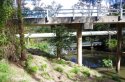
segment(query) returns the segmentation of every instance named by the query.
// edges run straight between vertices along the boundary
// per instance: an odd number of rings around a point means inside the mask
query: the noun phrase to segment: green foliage
[[[111,39],[106,42],[108,43],[106,43],[109,49],[112,50],[116,49],[117,45],[117,40],[115,39]]]
[[[37,27],[36,29],[36,27],[31,30],[33,30],[38,33],[50,33],[51,32],[51,28],[46,26],[41,26],[43,27]]]
[[[70,46],[73,42],[72,34],[70,33],[68,28],[63,25],[58,25],[60,26],[56,26],[52,28],[52,32],[56,34],[56,37],[51,38],[50,41],[50,42],[52,46],[56,46],[57,48],[57,56],[60,57],[61,57],[62,53],[62,49],[66,49],[70,47]]]
[[[8,41],[8,39],[6,35],[4,34],[0,34],[0,44],[1,46],[6,45],[7,45]]]
[[[61,59],[56,61],[58,64],[62,64],[65,65],[66,64],[65,60]]]
[[[47,68],[47,64],[42,64],[41,66],[41,70],[45,71]]]
[[[112,76],[112,79],[116,81],[117,82],[123,82],[119,79],[121,78],[117,76]]]
[[[30,44],[32,45],[27,46],[27,48],[40,49],[40,50],[45,52],[49,52],[49,43],[45,41],[44,41],[40,43],[36,43],[34,42]]]
[[[55,70],[61,73],[65,70],[60,66],[59,66],[55,68]]]
[[[86,70],[82,71],[83,75],[87,77],[91,76],[90,75],[90,74],[89,70]]]
[[[32,65],[33,57],[30,55],[29,55],[25,63],[25,67],[28,72],[31,73],[36,73],[39,69],[39,67],[35,65]]]
[[[58,48],[62,48],[60,49],[65,48],[63,49],[69,48],[72,43],[72,41],[73,41],[71,36],[73,35],[69,32],[69,29],[66,29],[68,28],[63,25],[59,25],[61,26],[55,26],[52,30],[56,35],[56,37],[53,37],[50,41],[51,44],[58,47]]]
[[[73,73],[66,73],[68,78],[72,80],[74,79],[75,74]]]
[[[36,73],[38,70],[39,69],[38,66],[29,66],[27,70],[28,70],[29,73]]]
[[[102,62],[103,62],[103,66],[108,68],[112,68],[113,67],[113,63],[111,59],[103,59]]]
[[[3,59],[1,62],[0,60],[0,82],[7,82],[9,80],[10,76],[10,72],[9,65],[7,63],[7,61],[6,63]]]
[[[7,19],[12,15],[13,9],[13,0],[0,0],[0,27],[3,27],[4,26]]]
[[[79,67],[73,67],[70,72],[77,74],[81,71],[80,70]]]
[[[49,46],[47,42],[43,42],[38,44],[37,45],[36,47],[41,50],[47,52],[49,48],[48,46]]]
[[[96,31],[107,30],[109,28],[108,24],[96,24],[94,30]]]

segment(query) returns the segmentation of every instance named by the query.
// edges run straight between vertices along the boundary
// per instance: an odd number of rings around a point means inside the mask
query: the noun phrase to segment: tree
[[[57,3],[53,1],[51,4],[46,6],[45,9],[49,10],[49,16],[56,16],[54,15],[58,14],[58,12],[62,7],[62,5],[61,4],[57,4]]]
[[[68,28],[63,25],[57,25],[53,27],[52,30],[56,35],[56,37],[54,37],[50,40],[51,44],[57,47],[57,58],[59,58],[60,60],[62,53],[61,55],[62,51],[62,48],[66,49],[69,48],[73,41],[71,35],[72,35],[68,30]]]
[[[13,0],[0,0],[0,28],[4,28],[5,25],[7,20],[8,20],[11,15],[13,11],[13,7],[12,3],[13,5]]]
[[[96,6],[97,2],[96,4],[97,0],[79,0],[78,3],[77,3],[72,7],[76,9],[81,9],[81,14],[84,15],[86,11],[88,12],[87,15],[90,16],[94,13],[91,13],[91,9],[90,11],[91,7],[95,8],[93,7]],[[87,9],[89,10],[84,10]]]
[[[17,3],[18,7],[17,11],[18,15],[17,13],[18,19],[18,25],[20,38],[20,48],[21,46],[20,58],[21,60],[25,60],[26,58],[25,47],[24,34],[23,21],[22,14],[21,5],[21,1],[23,0],[17,0]]]
[[[0,0],[0,58],[2,56],[2,58],[5,57],[4,53],[5,54],[5,52],[7,52],[7,51],[4,51],[5,47],[8,45],[9,41],[8,37],[7,37],[6,31],[7,29],[6,28],[7,21],[10,18],[13,12],[13,0]],[[4,55],[4,56],[3,55]]]

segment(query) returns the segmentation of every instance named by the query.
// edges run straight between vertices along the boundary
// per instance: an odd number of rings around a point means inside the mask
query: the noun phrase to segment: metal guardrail
[[[125,9],[99,9],[101,10],[95,9],[61,9],[57,11],[45,10],[31,10],[33,11],[29,10],[23,10],[23,16],[26,18],[39,18],[54,17],[76,17],[87,16],[91,16],[89,17],[94,16],[112,16],[117,15],[123,17],[121,16],[125,15]]]

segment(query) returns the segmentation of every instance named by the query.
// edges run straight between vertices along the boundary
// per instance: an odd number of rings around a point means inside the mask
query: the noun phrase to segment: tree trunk
[[[122,50],[121,52],[122,48],[121,50],[122,46],[122,26],[119,24],[117,24],[117,37],[118,41],[117,46],[117,54],[116,58],[117,56],[116,61],[116,72],[119,72],[120,68],[121,58]]]
[[[57,45],[57,58],[60,59],[61,59],[61,47],[60,49]]]
[[[21,46],[20,58],[21,60],[25,60],[26,58],[25,47],[24,34],[23,21],[22,15],[21,4],[21,0],[17,0],[18,10],[17,11],[18,21],[18,25],[20,38],[20,48]]]

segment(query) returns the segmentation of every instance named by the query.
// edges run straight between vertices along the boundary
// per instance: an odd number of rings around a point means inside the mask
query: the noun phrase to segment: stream
[[[116,73],[115,68],[116,61],[115,63],[116,59],[114,58],[116,58],[116,54],[114,53],[102,51],[92,50],[94,51],[83,49],[83,62],[82,60],[83,65],[96,70],[107,76],[111,77],[114,76],[118,76],[120,78],[121,82],[125,82],[125,62],[124,64],[125,60],[125,56],[122,56],[121,67],[121,69],[119,73]],[[113,69],[107,70],[108,69],[104,67],[102,63],[103,63],[102,60],[104,59],[111,59],[113,63]],[[75,51],[73,51],[72,55],[68,55],[64,56],[67,57],[65,58],[73,62],[77,62],[77,55],[75,54],[73,54]],[[69,53],[71,54],[71,52]]]

